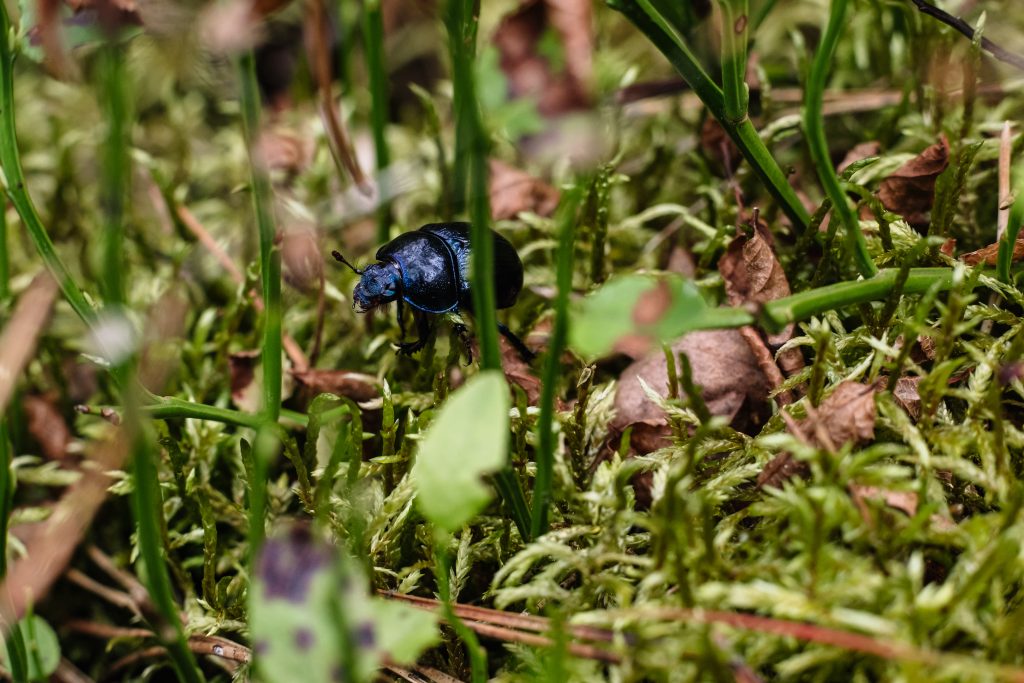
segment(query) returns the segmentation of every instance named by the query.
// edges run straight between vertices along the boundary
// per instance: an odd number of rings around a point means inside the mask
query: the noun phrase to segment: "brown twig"
[[[95,545],[90,545],[87,549],[87,553],[94,563],[111,578],[122,586],[138,609],[145,613],[152,613],[155,609],[151,602],[148,591],[142,583],[132,574],[122,569],[107,555]]]
[[[0,336],[0,415],[4,415],[8,403],[13,393],[16,381],[33,355],[37,341],[50,316],[58,289],[56,281],[47,273],[43,272],[36,276],[20,298],[12,316]]]
[[[936,7],[926,0],[910,0],[919,11],[947,25],[973,41],[975,37],[975,29],[961,18],[952,15]],[[1024,71],[1024,56],[1008,51],[987,38],[981,37],[981,47],[996,59]]]
[[[72,568],[65,573],[65,578],[80,587],[96,595],[114,605],[129,610],[138,617],[142,618],[142,613],[136,601],[127,593],[112,588],[98,582],[79,570]]]
[[[323,0],[312,0],[306,3],[304,27],[309,55],[309,62],[316,84],[319,102],[319,109],[330,151],[339,171],[347,171],[360,191],[366,196],[372,196],[373,190],[358,162],[345,129],[341,122],[331,94],[331,51],[328,43],[326,12]]]

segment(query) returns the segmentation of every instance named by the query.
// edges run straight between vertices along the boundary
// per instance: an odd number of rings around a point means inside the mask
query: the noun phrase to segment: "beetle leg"
[[[473,360],[473,354],[471,342],[467,326],[460,322],[453,322],[453,330],[459,338],[463,345],[466,358],[466,366],[471,365]]]
[[[398,344],[399,352],[408,355],[416,352],[420,350],[426,345],[430,332],[430,321],[427,315],[415,310],[413,314],[417,324],[417,332],[419,337],[415,342]]]
[[[506,326],[499,322],[497,325],[499,331],[513,346],[525,362],[530,362],[535,358],[535,354],[529,350],[521,340]]]
[[[400,331],[399,346],[401,346],[405,339],[406,335],[404,320],[404,305],[403,300],[400,296],[397,300],[397,319]]]

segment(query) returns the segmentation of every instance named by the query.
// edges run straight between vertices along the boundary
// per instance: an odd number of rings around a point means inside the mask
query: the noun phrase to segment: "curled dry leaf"
[[[747,344],[736,330],[694,331],[672,344],[672,352],[677,355],[685,353],[691,365],[694,383],[698,386],[711,413],[728,419],[738,428],[751,428],[760,423],[768,391],[767,382]],[[631,445],[636,452],[643,454],[669,445],[671,432],[665,412],[648,397],[640,383],[640,377],[656,393],[666,397],[668,390],[668,374],[665,357],[661,350],[656,350],[627,367],[620,376],[615,401],[615,416],[610,424],[615,433],[620,434],[632,426]]]
[[[259,350],[250,350],[233,353],[229,356],[229,364],[231,395],[233,403],[241,409],[250,412],[258,412],[261,406],[260,386],[255,374],[260,354]]]
[[[542,180],[502,162],[495,160],[490,160],[490,194],[492,217],[496,220],[513,218],[522,212],[532,212],[542,216],[551,216],[557,207],[560,195],[558,190]]]
[[[262,131],[257,139],[254,157],[262,167],[269,171],[280,170],[292,175],[304,170],[312,161],[314,146],[311,140],[303,138],[293,131],[282,128],[267,128]]]
[[[280,245],[284,277],[288,284],[304,292],[309,292],[318,287],[323,271],[323,258],[315,230],[309,225],[293,226],[282,235]]]
[[[304,371],[295,371],[291,373],[300,388],[307,390],[310,394],[315,395],[322,393],[329,393],[349,398],[358,403],[369,401],[377,398],[380,394],[375,377],[361,373],[342,370],[311,369]]]
[[[533,371],[530,365],[523,360],[519,354],[505,338],[501,335],[500,340],[502,367],[507,381],[520,387],[525,391],[529,405],[534,406],[538,404],[542,385],[541,381]],[[556,410],[564,410],[564,405],[556,395],[555,404]]]
[[[591,3],[587,0],[527,0],[503,19],[493,35],[493,42],[499,51],[501,68],[507,76],[511,96],[535,99],[540,114],[551,115],[584,108],[589,100],[587,92],[592,70],[593,39]],[[562,50],[561,60],[544,55],[542,40],[549,28],[558,33]]]
[[[948,140],[943,135],[939,142],[927,148],[914,158],[903,165],[881,183],[879,190],[879,197],[883,205],[888,209],[903,216],[913,226],[927,225],[929,212],[933,205],[936,179],[948,167],[950,152]]]
[[[920,377],[902,377],[897,382],[893,392],[893,396],[897,403],[915,420],[919,419],[921,410],[921,398],[919,394],[919,389]]]
[[[726,252],[719,261],[719,269],[725,282],[726,292],[730,305],[739,306],[748,303],[760,304],[791,295],[791,289],[784,271],[775,254],[770,230],[758,220],[752,236],[740,235],[731,242]],[[804,368],[803,355],[799,349],[793,348],[782,353],[776,361],[788,376]],[[791,324],[779,333],[767,335],[767,343],[776,348],[792,339],[794,326]]]
[[[837,450],[848,443],[859,444],[873,439],[876,416],[876,408],[874,397],[876,390],[874,386],[851,381],[845,381],[838,385],[832,393],[820,405],[815,416],[810,416],[801,422],[801,427],[815,445],[821,448],[829,448],[829,441]]]
[[[868,485],[851,484],[849,488],[851,496],[858,507],[862,516],[868,524],[872,523],[870,512],[866,504],[866,499],[875,499],[883,501],[887,506],[901,511],[912,517],[917,514],[918,504],[918,496],[915,492],[890,490]]]
[[[876,416],[876,408],[874,397],[877,387],[845,380],[809,416],[800,422],[788,421],[789,430],[812,445],[830,451],[838,450],[848,443],[860,444],[873,439]],[[788,452],[782,452],[766,465],[757,478],[757,486],[778,487],[787,480],[797,475],[804,476],[808,471],[806,464],[797,460]]]
[[[959,257],[963,262],[971,266],[982,264],[993,266],[997,265],[999,248],[998,242],[975,251],[963,254]],[[1012,261],[1016,262],[1024,259],[1024,238],[1018,238],[1014,244],[1012,256]]]
[[[72,435],[62,415],[54,404],[52,396],[27,395],[22,398],[22,408],[28,431],[39,445],[44,456],[50,460],[60,461],[66,459],[68,455],[68,447],[72,440]]]

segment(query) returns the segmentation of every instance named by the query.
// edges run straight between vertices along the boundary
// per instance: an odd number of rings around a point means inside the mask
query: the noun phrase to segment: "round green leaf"
[[[427,519],[442,529],[453,532],[463,527],[491,501],[493,491],[481,481],[482,476],[497,471],[506,461],[509,436],[509,416],[510,402],[507,385],[501,372],[492,370],[479,373],[449,397],[428,429],[418,451],[412,474],[417,493],[417,505]]]

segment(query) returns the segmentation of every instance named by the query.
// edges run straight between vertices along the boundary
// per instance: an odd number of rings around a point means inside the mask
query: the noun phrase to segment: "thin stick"
[[[69,581],[114,605],[131,611],[138,617],[142,616],[141,611],[138,605],[129,594],[115,589],[100,583],[79,570],[72,568],[67,571],[65,576]]]
[[[965,21],[938,8],[925,0],[910,0],[920,12],[932,17],[958,31],[970,40],[974,40],[975,34],[975,29]],[[996,59],[1024,71],[1024,56],[1008,51],[987,38],[982,36],[981,43],[982,48]]]
[[[238,284],[244,284],[244,275],[228,254],[221,247],[190,210],[184,206],[178,206],[176,212],[182,223],[213,256],[228,273],[232,280]],[[284,334],[282,338],[282,344],[295,370],[301,372],[308,370],[311,366],[312,360],[306,356],[302,349],[290,335]],[[264,309],[263,299],[259,294],[254,293],[253,305],[257,312],[263,313]]]

